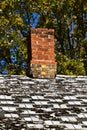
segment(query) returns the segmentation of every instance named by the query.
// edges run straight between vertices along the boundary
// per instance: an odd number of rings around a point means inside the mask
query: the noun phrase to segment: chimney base
[[[54,78],[56,74],[56,65],[57,67],[56,62],[50,62],[52,61],[48,62],[50,61],[41,61],[43,62],[39,61],[31,61],[30,69],[31,67],[30,71],[31,69],[30,73],[34,75],[31,75],[35,78]]]

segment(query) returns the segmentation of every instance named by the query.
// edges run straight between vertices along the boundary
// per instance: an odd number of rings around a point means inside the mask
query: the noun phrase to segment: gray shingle
[[[73,76],[57,75],[55,79],[35,79],[24,76],[12,75],[11,76],[5,75],[0,75],[0,129],[3,130],[31,130],[53,130],[86,130],[87,128],[87,76]]]

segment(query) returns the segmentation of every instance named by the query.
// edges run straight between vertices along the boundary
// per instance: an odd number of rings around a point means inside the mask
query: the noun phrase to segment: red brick
[[[54,48],[54,31],[53,29],[41,28],[31,28],[30,33],[31,33],[30,36],[30,40],[29,40],[31,44],[30,43],[31,52],[30,50],[31,54],[30,64],[33,64],[33,66],[37,64],[38,65],[50,65],[48,66],[53,65],[57,66],[56,65],[55,59]],[[34,72],[37,73],[38,76],[38,72]],[[33,69],[32,67],[31,69]]]

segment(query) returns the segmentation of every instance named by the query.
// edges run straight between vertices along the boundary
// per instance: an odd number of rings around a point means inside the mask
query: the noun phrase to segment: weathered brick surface
[[[53,63],[49,64],[49,62],[47,65],[47,62],[45,62],[42,64],[36,63],[38,64],[34,63],[36,64],[31,64],[31,73],[33,73],[33,77],[37,77],[38,75],[38,78],[54,78],[56,73],[56,64],[51,64]]]
[[[30,71],[33,75],[33,77],[39,77],[50,78],[54,78],[56,73],[56,69],[55,71],[56,65],[55,59],[54,48],[54,31],[53,29],[41,28],[35,28],[37,29],[31,28],[30,38],[31,40],[31,54],[30,67]],[[42,65],[46,65],[47,67],[43,69],[41,67],[37,68],[41,65],[42,67]],[[51,67],[50,66],[53,65],[53,68]],[[37,66],[37,67],[36,67],[34,66]],[[39,76],[38,74],[39,72]],[[49,64],[49,67],[48,66]]]

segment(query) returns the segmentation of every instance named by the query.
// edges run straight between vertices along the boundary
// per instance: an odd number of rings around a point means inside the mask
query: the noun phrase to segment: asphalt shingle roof
[[[30,78],[25,76],[11,75],[12,76],[6,75],[0,75],[0,130],[87,130],[87,76],[71,76],[57,75],[55,79],[38,79]]]

